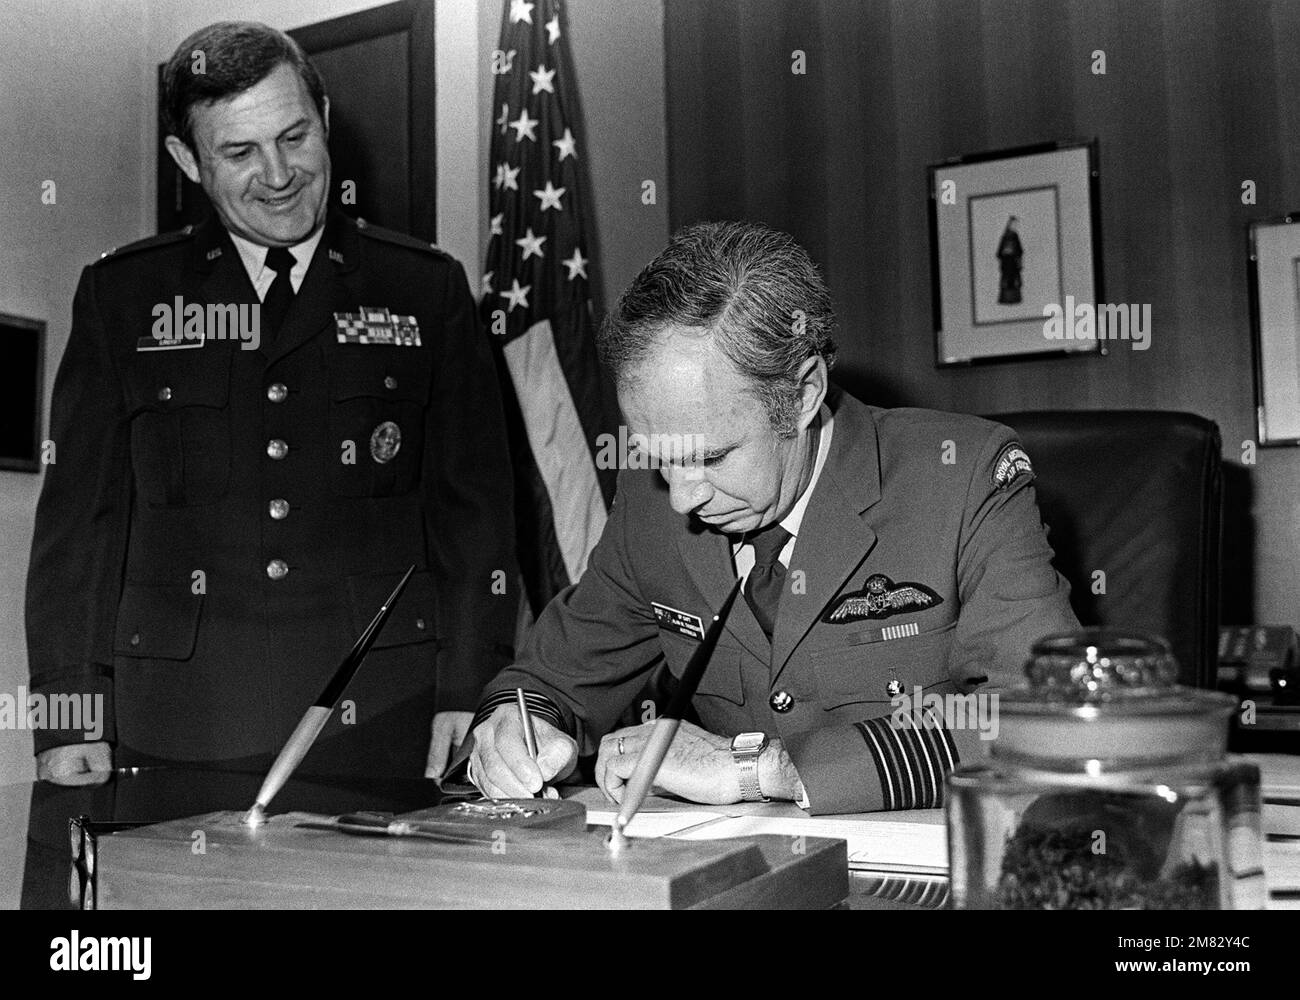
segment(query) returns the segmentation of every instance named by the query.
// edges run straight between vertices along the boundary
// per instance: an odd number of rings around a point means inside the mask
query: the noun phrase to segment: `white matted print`
[[[931,239],[937,364],[942,366],[1042,354],[1101,352],[1104,339],[1051,339],[1045,333],[1051,309],[1064,310],[1068,303],[1095,303],[1101,294],[1096,226],[1096,144],[1052,145],[968,157],[930,168]]]
[[[970,198],[968,202],[973,322],[976,326],[1042,318],[1047,305],[1064,301],[1061,283],[1060,248],[1057,187],[1047,186],[1018,192]]]
[[[1255,375],[1259,441],[1264,445],[1300,444],[1300,214],[1277,220],[1251,222],[1249,229],[1252,314],[1255,343]]]

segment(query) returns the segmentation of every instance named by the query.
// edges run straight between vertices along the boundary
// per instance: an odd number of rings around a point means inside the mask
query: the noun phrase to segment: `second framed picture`
[[[1096,305],[1102,296],[1096,142],[1034,146],[970,156],[928,168],[936,363],[939,367],[1053,354],[1104,353],[1105,333],[1095,325],[1102,319]]]

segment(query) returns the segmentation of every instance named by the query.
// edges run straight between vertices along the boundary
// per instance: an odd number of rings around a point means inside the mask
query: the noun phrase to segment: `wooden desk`
[[[120,774],[104,787],[79,789],[29,783],[0,787],[0,910],[20,907],[69,908],[67,819],[86,813],[103,820],[156,821],[181,817],[249,800],[261,776],[201,775],[190,771],[165,774]],[[326,813],[368,808],[404,811],[436,802],[438,790],[428,781],[331,782],[327,779],[306,779],[287,788],[277,806]],[[943,879],[900,877],[880,872],[853,871],[851,906],[857,908],[932,907],[944,905],[946,884]],[[1266,801],[1266,826],[1281,816],[1300,832],[1300,755],[1246,755],[1262,767]],[[756,815],[806,818],[806,814],[792,803],[745,804],[710,806],[652,797],[645,808],[652,811],[707,811],[729,816]],[[942,824],[942,809],[869,814],[855,818],[922,824]],[[1270,874],[1270,908],[1300,909],[1300,899],[1279,897],[1278,890],[1300,888],[1278,885]],[[591,809],[608,809],[608,803],[596,788],[578,790],[573,797]],[[1269,843],[1270,868],[1275,870],[1277,857],[1300,853],[1300,841]]]

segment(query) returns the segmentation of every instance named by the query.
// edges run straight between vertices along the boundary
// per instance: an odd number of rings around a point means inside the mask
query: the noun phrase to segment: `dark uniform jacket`
[[[744,599],[736,600],[693,704],[706,730],[725,735],[761,730],[784,742],[816,813],[934,806],[942,800],[942,774],[962,758],[978,756],[982,742],[975,727],[903,729],[892,723],[901,709],[915,722],[928,694],[986,693],[1019,678],[1032,643],[1045,634],[1077,628],[1065,581],[1055,570],[1032,487],[1032,469],[1008,428],[979,418],[917,409],[879,409],[840,393],[828,456],[805,512],[789,566],[771,645]],[[578,737],[581,753],[592,753],[647,677],[662,661],[678,676],[736,578],[730,538],[694,527],[672,510],[659,472],[624,472],[610,518],[583,578],[546,607],[519,662],[489,684],[479,714],[504,701],[517,685],[537,694],[533,705]],[[914,712],[894,696],[912,697]]]
[[[48,466],[38,510],[27,592],[27,631],[33,692],[103,694],[118,765],[156,761],[264,761],[279,748],[409,564],[418,570],[304,768],[321,772],[422,774],[434,710],[472,710],[484,683],[508,661],[515,620],[511,481],[496,370],[459,263],[428,244],[332,213],[282,330],[251,351],[211,330],[203,343],[154,349],[158,304],[256,304],[258,299],[232,241],[218,221],[132,244],[85,268],[76,294],[72,334],[55,383],[52,417],[56,462]],[[361,343],[362,308],[390,310],[390,316]],[[79,732],[37,732],[36,750],[81,739]]]

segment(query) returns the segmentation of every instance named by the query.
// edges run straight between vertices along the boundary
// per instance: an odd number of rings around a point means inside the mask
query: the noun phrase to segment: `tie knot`
[[[297,262],[291,251],[285,247],[270,247],[267,252],[264,265],[279,274],[285,274],[292,270]]]
[[[779,555],[792,535],[777,523],[759,532],[750,539],[754,552],[756,567],[770,567],[778,561]]]

